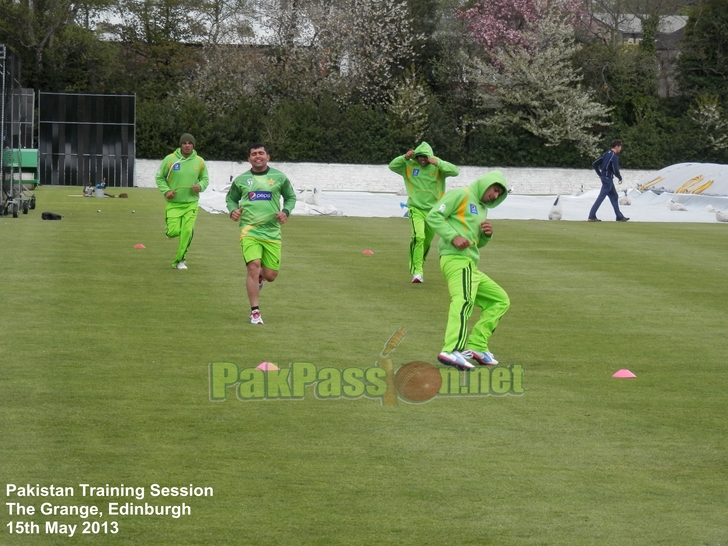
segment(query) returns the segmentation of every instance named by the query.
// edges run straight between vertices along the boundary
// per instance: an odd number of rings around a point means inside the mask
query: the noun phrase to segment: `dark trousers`
[[[618,194],[614,185],[612,178],[605,178],[601,177],[602,187],[598,196],[589,214],[589,218],[592,219],[596,218],[596,214],[599,208],[606,197],[608,196],[616,215],[616,219],[619,220],[625,216],[619,211]]]

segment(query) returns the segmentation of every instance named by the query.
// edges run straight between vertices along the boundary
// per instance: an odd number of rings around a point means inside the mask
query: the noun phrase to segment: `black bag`
[[[61,220],[62,216],[61,215],[50,212],[43,212],[42,215],[42,219],[45,220]]]

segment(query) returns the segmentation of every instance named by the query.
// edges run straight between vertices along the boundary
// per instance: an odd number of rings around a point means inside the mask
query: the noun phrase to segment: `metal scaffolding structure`
[[[35,95],[33,90],[22,88],[20,81],[20,71],[21,65],[19,57],[8,50],[4,44],[0,44],[0,140],[2,144],[2,154],[0,184],[0,215],[11,215],[17,219],[19,212],[26,214],[35,207],[35,196],[31,191],[38,183],[38,151],[33,148]]]

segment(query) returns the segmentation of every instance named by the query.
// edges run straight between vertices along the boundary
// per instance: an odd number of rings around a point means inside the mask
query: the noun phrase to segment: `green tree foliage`
[[[586,167],[585,155],[618,137],[626,142],[621,163],[630,168],[660,168],[679,161],[728,162],[728,84],[728,19],[721,0],[588,0],[591,12],[610,13],[616,21],[635,13],[642,23],[643,41],[629,45],[616,26],[589,34],[583,31],[577,48],[563,19],[550,27],[541,7],[566,5],[563,0],[520,0],[511,6],[505,1],[477,3],[492,23],[510,32],[527,32],[523,47],[501,40],[486,48],[464,29],[466,22],[457,14],[477,4],[451,0],[279,0],[83,0],[0,0],[0,41],[22,56],[23,85],[46,91],[128,92],[137,94],[137,156],[158,159],[174,148],[181,132],[195,133],[201,154],[208,159],[244,160],[246,143],[261,140],[269,144],[277,160],[320,162],[384,163],[424,138],[443,156],[459,164]],[[679,82],[685,96],[662,99],[657,96],[656,42],[660,18],[694,3],[680,58]],[[117,16],[103,25],[94,25],[103,9]],[[484,25],[480,37],[493,29]]]
[[[411,135],[411,142],[415,145],[422,140],[428,126],[430,105],[433,99],[428,86],[423,77],[417,73],[413,65],[412,69],[406,70],[389,94],[389,111],[394,125],[400,127]]]
[[[195,5],[192,0],[119,0],[114,9],[121,22],[110,28],[122,43],[124,59],[124,72],[129,91],[135,92],[140,100],[160,100],[176,93],[185,74],[194,68],[197,49],[187,45],[200,37],[204,33],[193,14]]]
[[[650,115],[654,110],[658,101],[657,90],[657,75],[656,62],[653,55],[634,45],[621,43],[616,44],[593,41],[584,46],[576,55],[576,62],[581,68],[584,78],[584,84],[594,91],[597,99],[603,104],[610,106],[613,110],[611,116],[613,122],[635,123]]]
[[[718,96],[723,103],[728,102],[728,11],[724,0],[704,0],[690,12],[690,16],[681,45],[681,55],[678,60],[679,74],[679,82],[682,92],[690,99],[703,95]]]
[[[178,104],[170,99],[155,101],[137,101],[136,117],[137,121],[136,128],[136,156],[142,158],[161,158],[170,153],[170,148],[177,142],[180,134],[191,130],[187,128],[181,129],[176,116]],[[199,149],[206,149],[202,145]]]
[[[408,0],[407,2],[411,16],[411,26],[414,37],[412,45],[414,57],[414,65],[421,70],[426,81],[431,87],[435,82],[435,77],[433,71],[434,64],[437,60],[442,58],[442,43],[438,36],[441,26],[441,19],[447,16],[448,5],[441,0]]]
[[[642,18],[642,39],[639,44],[639,48],[647,54],[654,56],[656,53],[656,47],[657,33],[660,20],[660,15],[652,14]]]
[[[591,92],[581,86],[582,77],[572,64],[571,59],[576,49],[573,29],[564,19],[561,13],[555,10],[545,14],[539,22],[538,29],[528,33],[529,37],[523,41],[528,45],[504,45],[489,56],[491,60],[476,65],[479,70],[472,76],[485,85],[485,99],[494,101],[498,109],[484,121],[487,125],[508,130],[514,126],[518,127],[543,140],[545,146],[557,146],[564,142],[570,143],[586,156],[597,154],[598,135],[592,130],[594,126],[608,124],[606,116],[609,110],[593,99]]]
[[[725,117],[717,96],[710,96],[704,95],[697,98],[694,105],[689,109],[689,117],[693,121],[701,128],[702,132],[707,138],[710,148],[716,151],[728,149],[728,119]]]
[[[116,55],[113,44],[101,43],[93,32],[79,25],[77,21],[84,15],[104,7],[108,0],[88,0],[84,2],[73,2],[69,0],[0,0],[0,40],[10,47],[22,60],[22,84],[27,87],[53,91],[90,91],[97,92],[116,87],[118,82],[114,68]]]
[[[383,108],[374,108],[361,104],[343,105],[330,95],[324,94],[316,100],[310,98],[302,101],[283,101],[266,114],[261,123],[260,140],[269,143],[278,160],[316,162],[375,163],[389,162],[393,150],[411,148],[411,141],[392,124],[388,112]]]
[[[579,35],[583,46],[575,55],[575,63],[581,68],[585,85],[595,91],[598,101],[612,108],[611,119],[613,123],[635,124],[650,117],[658,105],[658,65],[656,55],[656,39],[661,15],[669,9],[669,3],[676,0],[590,0],[591,20],[581,28]],[[629,42],[621,30],[634,27],[641,24],[642,29],[642,40],[637,44]]]

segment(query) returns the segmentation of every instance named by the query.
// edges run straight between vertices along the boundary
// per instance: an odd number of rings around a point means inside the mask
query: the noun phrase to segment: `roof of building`
[[[624,34],[642,34],[642,20],[647,18],[649,15],[627,14],[621,14],[617,15],[606,13],[596,13],[592,15],[596,20],[608,27],[617,29]],[[667,15],[669,16],[661,16],[658,28],[658,33],[663,34],[672,34],[681,30],[686,26],[688,20],[688,16]]]

